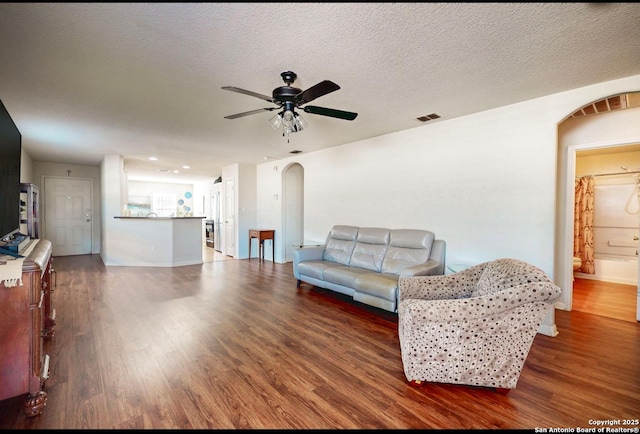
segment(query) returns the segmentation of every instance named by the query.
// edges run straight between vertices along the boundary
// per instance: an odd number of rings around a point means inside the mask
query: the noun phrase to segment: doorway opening
[[[639,261],[635,253],[640,247],[636,233],[640,234],[640,221],[637,216],[630,216],[623,223],[614,222],[608,215],[617,210],[619,214],[625,214],[626,200],[618,198],[612,201],[617,190],[634,190],[634,181],[627,172],[636,168],[640,171],[640,140],[616,139],[614,132],[599,138],[601,141],[593,141],[593,136],[584,139],[584,144],[578,142],[566,147],[566,169],[567,204],[566,227],[568,240],[563,256],[572,251],[572,256],[562,259],[565,271],[560,273],[563,287],[571,290],[563,299],[566,309],[630,321],[640,321],[640,296],[638,280]],[[580,261],[576,262],[576,255],[584,256],[584,251],[577,252],[581,241],[573,238],[576,226],[574,213],[576,208],[574,183],[581,178],[599,179],[599,189],[591,192],[591,200],[599,201],[600,216],[585,225],[593,228],[587,260],[593,267],[580,267]],[[588,104],[575,112],[564,121],[569,123],[578,118],[584,118],[564,130],[574,134],[581,128],[586,131],[600,125],[590,116],[619,110],[640,108],[640,92],[616,95]],[[622,256],[614,257],[608,254],[618,245],[629,246],[633,254],[622,263]],[[620,271],[623,264],[628,271]],[[597,128],[606,132],[607,128]],[[612,258],[621,260],[613,262]]]
[[[294,163],[283,169],[283,199],[282,203],[283,229],[283,237],[282,244],[284,256],[284,262],[292,262],[294,248],[304,245],[304,168],[298,163]]]

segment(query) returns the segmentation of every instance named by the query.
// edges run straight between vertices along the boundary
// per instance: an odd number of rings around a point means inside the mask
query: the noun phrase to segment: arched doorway
[[[283,208],[282,212],[283,220],[283,255],[284,262],[292,262],[295,245],[299,245],[303,244],[304,232],[304,168],[298,163],[293,163],[285,168],[283,172]]]
[[[640,108],[640,91],[613,95],[590,103],[578,109],[558,125],[558,172],[559,176],[558,203],[558,212],[556,248],[559,257],[556,262],[557,282],[564,290],[560,304],[562,309],[573,310],[573,243],[574,211],[574,185],[576,173],[576,158],[578,152],[625,148],[635,149],[640,143],[640,127],[631,125],[631,129],[625,128],[630,124],[637,124],[637,113]],[[640,321],[640,294],[636,291],[638,300],[636,304],[636,316]],[[623,113],[624,109],[635,109]]]

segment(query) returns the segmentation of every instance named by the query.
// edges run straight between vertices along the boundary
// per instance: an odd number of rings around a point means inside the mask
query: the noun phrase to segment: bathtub
[[[594,260],[595,274],[587,274],[579,272],[574,273],[574,277],[618,283],[634,285],[638,285],[638,257],[600,253],[594,253]]]

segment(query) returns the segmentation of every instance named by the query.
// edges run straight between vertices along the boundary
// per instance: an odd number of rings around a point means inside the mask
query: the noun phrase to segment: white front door
[[[225,235],[224,240],[224,255],[235,257],[235,183],[235,179],[229,179],[225,181],[225,195],[224,218]]]
[[[45,236],[52,244],[53,251],[56,256],[90,254],[92,249],[92,230],[93,210],[91,194],[92,190],[92,181],[88,179],[67,178],[45,177],[44,182],[45,210],[44,216],[45,220]]]

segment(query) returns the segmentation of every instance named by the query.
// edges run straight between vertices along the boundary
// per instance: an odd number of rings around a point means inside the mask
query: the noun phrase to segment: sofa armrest
[[[445,260],[446,242],[440,239],[436,239],[433,243],[430,256],[430,260],[434,260],[438,265],[438,271],[431,274],[438,274],[440,275],[445,274]]]
[[[486,265],[483,263],[471,267],[454,274],[444,275],[422,276],[401,276],[399,280],[399,300],[411,298],[430,300],[460,298],[468,298],[474,289]]]
[[[294,264],[299,263],[304,261],[315,260],[321,260],[323,259],[325,247],[323,246],[315,246],[311,247],[300,248],[294,249],[294,257],[293,255]]]
[[[425,276],[441,274],[439,271],[441,267],[440,263],[434,260],[430,259],[425,263],[405,268],[398,275],[402,277]]]
[[[475,286],[465,285],[451,277],[452,275],[434,275],[432,276],[400,277],[398,285],[398,297],[399,301],[407,299],[436,300],[445,300],[466,298],[470,297],[472,291]]]
[[[398,307],[399,311],[406,309],[420,309],[420,319],[426,322],[432,321],[439,322],[462,321],[470,321],[501,314],[510,311],[527,304],[535,304],[542,303],[551,306],[561,293],[561,289],[552,283],[536,282],[502,290],[491,294],[478,297],[453,299],[404,299]]]
[[[305,261],[322,260],[324,255],[324,246],[313,246],[315,247],[298,248],[294,249],[293,256],[293,273],[295,278],[299,280],[300,276],[298,269],[298,266],[300,263]]]

